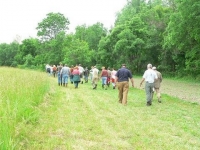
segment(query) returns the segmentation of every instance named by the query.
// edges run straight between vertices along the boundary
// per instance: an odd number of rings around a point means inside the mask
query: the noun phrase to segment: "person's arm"
[[[134,82],[133,78],[129,79],[131,80],[132,86],[133,88],[134,86]]]
[[[142,78],[142,81],[140,83],[140,88],[143,82],[144,82],[145,78]]]

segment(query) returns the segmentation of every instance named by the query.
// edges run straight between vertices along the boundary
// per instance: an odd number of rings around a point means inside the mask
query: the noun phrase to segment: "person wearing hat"
[[[145,86],[146,98],[147,102],[147,106],[153,105],[152,104],[152,99],[154,84],[154,80],[156,80],[158,78],[157,75],[153,69],[152,71],[152,65],[150,64],[147,65],[147,70],[144,72],[142,80],[140,84],[140,88],[142,84],[145,80],[146,81]]]
[[[159,103],[161,103],[161,96],[160,91],[160,87],[162,80],[162,74],[158,71],[157,71],[156,67],[151,68],[156,72],[158,79],[154,81],[154,89],[155,89],[158,100]],[[152,98],[153,100],[153,95]]]
[[[115,82],[118,88],[119,94],[118,92],[119,103],[123,103],[121,104],[126,105],[127,103],[127,97],[129,89],[129,78],[132,84],[132,87],[134,87],[134,81],[132,75],[132,73],[126,68],[126,64],[122,64],[122,67],[117,71],[116,75]]]

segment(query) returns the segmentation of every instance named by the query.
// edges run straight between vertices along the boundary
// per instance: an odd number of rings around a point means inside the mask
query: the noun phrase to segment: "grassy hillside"
[[[167,150],[178,149],[186,150],[191,149],[199,149],[200,145],[199,136],[200,138],[200,119],[199,104],[185,101],[166,95],[162,95],[162,99],[163,103],[157,103],[155,98],[151,107],[146,107],[145,92],[142,90],[134,88],[130,88],[128,99],[128,105],[124,106],[118,103],[118,91],[111,88],[107,90],[102,90],[100,81],[97,90],[92,89],[91,83],[80,84],[79,89],[74,89],[74,85],[70,84],[66,87],[58,87],[56,78],[46,76],[44,72],[41,78],[36,78],[40,84],[43,80],[47,79],[50,84],[50,90],[41,103],[37,105],[35,111],[39,113],[39,114],[35,122],[31,123],[27,122],[17,124],[14,131],[17,132],[18,128],[23,129],[23,131],[19,139],[17,135],[12,137],[14,142],[12,142],[16,149],[28,149],[32,150],[39,149],[48,150],[52,149],[67,150],[87,150],[85,149],[94,150],[131,150],[136,149],[140,150],[149,149],[147,150],[163,149]],[[19,84],[16,88],[22,87]]]

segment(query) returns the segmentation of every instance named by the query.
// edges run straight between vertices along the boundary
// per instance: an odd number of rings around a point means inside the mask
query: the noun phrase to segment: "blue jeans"
[[[62,83],[66,84],[65,83],[67,84],[68,82],[68,75],[66,74],[65,73],[62,77]]]
[[[59,84],[62,83],[62,78],[60,73],[59,71],[57,75],[58,78],[58,82]]]
[[[102,77],[102,84],[107,85],[107,77]]]

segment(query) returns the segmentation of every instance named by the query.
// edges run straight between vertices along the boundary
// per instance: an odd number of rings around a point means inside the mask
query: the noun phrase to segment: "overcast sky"
[[[37,33],[36,28],[39,22],[46,18],[46,14],[51,12],[64,14],[65,17],[69,19],[70,23],[69,28],[70,31],[74,31],[75,26],[86,24],[88,26],[99,22],[103,23],[106,28],[110,28],[113,25],[116,18],[116,13],[120,11],[125,5],[127,0],[0,0],[0,43],[9,43],[13,41],[17,36],[21,36],[21,40],[31,37],[36,37]]]

